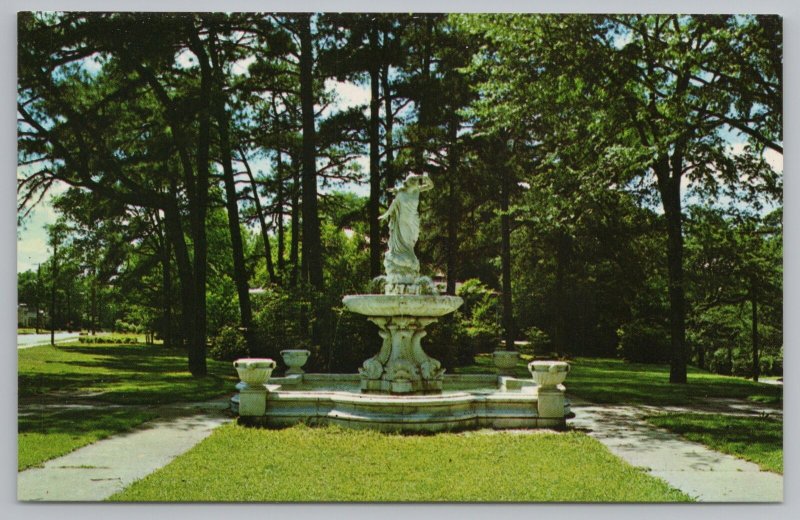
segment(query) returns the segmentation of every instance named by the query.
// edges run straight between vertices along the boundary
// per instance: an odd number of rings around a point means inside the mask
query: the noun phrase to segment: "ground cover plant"
[[[126,431],[157,416],[154,412],[127,408],[121,409],[111,409],[103,407],[95,409],[56,409],[40,408],[20,415],[18,423],[18,471],[39,465],[46,461],[63,455],[81,447],[106,437]]]
[[[269,502],[476,501],[643,502],[688,501],[688,497],[656,479],[616,458],[598,442],[580,433],[490,434],[480,432],[418,436],[390,435],[369,431],[352,431],[334,427],[310,428],[302,425],[282,430],[257,429],[231,424],[220,428],[198,445],[166,466],[112,497],[116,501],[264,501]]]
[[[671,413],[648,417],[648,421],[657,426],[665,428],[690,440],[701,443],[715,450],[757,463],[762,469],[783,474],[783,421],[779,418],[752,416],[734,416],[715,414]]]

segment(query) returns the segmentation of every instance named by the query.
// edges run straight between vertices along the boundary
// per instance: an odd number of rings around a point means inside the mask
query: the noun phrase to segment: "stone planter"
[[[514,375],[519,355],[518,351],[503,351],[499,350],[493,352],[493,361],[500,375],[510,376]]]
[[[534,361],[528,364],[528,368],[535,383],[542,389],[554,389],[564,381],[570,370],[570,366],[568,363],[559,361]]]
[[[234,361],[233,365],[236,369],[240,379],[244,384],[243,389],[253,388],[257,388],[264,385],[268,380],[276,365],[275,360],[264,358],[244,358]]]
[[[303,374],[302,366],[306,363],[311,353],[309,350],[301,349],[287,349],[280,352],[280,353],[285,364],[287,366],[286,375]]]

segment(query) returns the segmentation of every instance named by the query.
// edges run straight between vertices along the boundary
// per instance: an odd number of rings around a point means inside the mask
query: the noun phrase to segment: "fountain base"
[[[391,395],[360,392],[360,376],[353,374],[304,374],[273,378],[263,387],[266,398],[266,410],[262,413],[248,413],[242,401],[250,397],[243,394],[232,399],[232,407],[242,423],[268,427],[286,427],[301,423],[314,426],[331,424],[354,429],[372,429],[384,432],[430,432],[457,431],[483,428],[504,429],[541,428],[564,429],[569,412],[569,403],[562,400],[562,410],[554,410],[551,398],[546,413],[542,413],[538,389],[532,380],[490,375],[448,375],[443,377],[443,391],[435,395]]]

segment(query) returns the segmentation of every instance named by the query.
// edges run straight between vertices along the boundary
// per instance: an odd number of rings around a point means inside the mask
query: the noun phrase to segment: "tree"
[[[739,185],[743,181],[735,164],[741,160],[726,149],[724,131],[731,129],[744,133],[754,144],[744,155],[769,186],[774,177],[760,153],[764,146],[780,151],[780,112],[776,101],[780,96],[780,29],[779,18],[719,16],[550,16],[534,17],[497,15],[480,18],[476,29],[490,35],[500,56],[506,57],[489,78],[485,92],[494,87],[494,95],[487,94],[488,101],[496,102],[495,116],[519,121],[524,128],[539,129],[545,120],[553,130],[534,134],[537,141],[580,144],[598,159],[584,162],[582,174],[600,173],[616,188],[628,189],[638,182],[660,199],[666,223],[670,310],[671,361],[670,382],[686,382],[682,185],[685,179],[702,186]],[[554,160],[565,159],[556,150]]]

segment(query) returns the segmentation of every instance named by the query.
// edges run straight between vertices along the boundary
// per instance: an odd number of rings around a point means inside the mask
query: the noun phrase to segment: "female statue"
[[[389,219],[389,247],[384,258],[384,265],[387,277],[387,283],[393,286],[398,284],[409,285],[415,284],[419,275],[419,262],[413,250],[418,239],[420,223],[418,208],[420,192],[432,189],[434,185],[427,175],[409,174],[402,185],[395,190],[396,196],[386,212],[378,218],[382,220]]]

